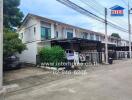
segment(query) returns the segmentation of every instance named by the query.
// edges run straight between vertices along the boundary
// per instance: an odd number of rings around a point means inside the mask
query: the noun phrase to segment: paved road
[[[48,83],[37,86],[23,90],[11,93],[6,95],[6,100],[132,100],[132,60],[128,60],[130,61],[121,62],[117,64],[112,65],[108,65],[105,67],[101,67],[101,70],[98,70],[90,72],[86,75],[80,76],[75,77],[71,79],[63,79]]]

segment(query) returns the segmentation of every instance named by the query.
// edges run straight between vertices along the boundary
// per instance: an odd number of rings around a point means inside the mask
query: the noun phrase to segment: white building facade
[[[20,61],[23,62],[36,64],[36,56],[38,53],[40,49],[40,48],[49,46],[50,48],[51,46],[51,40],[57,39],[55,40],[63,39],[80,38],[97,41],[102,41],[100,42],[105,43],[105,38],[104,34],[99,33],[84,29],[74,26],[63,23],[53,20],[39,16],[31,14],[28,14],[24,20],[22,25],[21,26],[18,31],[19,35],[19,37],[22,41],[24,43],[27,45],[27,50],[18,55],[20,57]],[[119,40],[113,37],[108,37],[109,43],[117,46],[126,46],[128,45],[128,41],[122,40],[121,39]]]

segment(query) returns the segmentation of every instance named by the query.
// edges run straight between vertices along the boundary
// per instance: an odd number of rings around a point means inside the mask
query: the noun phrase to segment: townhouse
[[[76,55],[78,55],[82,53],[95,52],[104,52],[105,38],[104,34],[100,34],[102,33],[92,31],[78,27],[67,24],[57,21],[46,18],[32,14],[28,14],[25,18],[20,28],[18,29],[19,37],[22,41],[24,43],[27,45],[27,50],[25,50],[22,54],[18,54],[19,57],[21,62],[24,62],[36,64],[37,60],[37,55],[41,47],[50,47],[55,45],[59,45],[63,48],[64,48],[67,53],[69,52],[73,52]],[[118,39],[114,37],[109,36],[108,39],[108,45],[109,49],[113,49],[113,47],[122,46],[128,46],[128,41],[122,39]],[[100,58],[102,55],[97,56]]]

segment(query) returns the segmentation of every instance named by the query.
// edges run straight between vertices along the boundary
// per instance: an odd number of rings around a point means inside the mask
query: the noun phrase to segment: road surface
[[[52,82],[45,84],[41,84],[41,85],[30,88],[23,90],[7,94],[6,96],[6,100],[132,100],[132,60],[127,60],[129,61],[124,61],[117,64],[110,65],[106,65],[106,67],[101,67],[101,70],[92,71],[87,73],[86,75],[82,75],[75,77],[71,79],[66,79],[66,78]]]

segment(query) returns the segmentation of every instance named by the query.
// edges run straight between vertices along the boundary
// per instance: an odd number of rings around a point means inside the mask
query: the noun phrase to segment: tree
[[[3,35],[4,39],[3,43],[4,41],[3,46],[4,52],[3,50],[4,58],[5,58],[15,54],[16,53],[20,53],[24,50],[26,49],[25,43],[24,45],[21,40],[18,38],[18,34],[17,33],[12,31],[13,30],[5,29],[4,30],[4,37]]]
[[[4,1],[3,4],[4,5],[3,8],[4,8],[3,11],[4,11],[3,13],[4,19],[4,23],[3,21],[4,28],[8,28],[13,29],[15,27],[16,27],[20,26],[22,19],[24,16],[23,14],[18,7],[20,4],[20,0],[2,0]]]
[[[121,38],[119,34],[117,33],[112,33],[111,35],[112,37]]]
[[[24,16],[23,14],[18,7],[20,4],[20,0],[3,0],[4,2],[3,1],[4,10],[3,8],[4,14],[3,12],[4,17],[4,21],[3,25],[4,27],[3,46],[3,50],[4,58],[8,57],[15,54],[16,53],[20,53],[24,50],[26,49],[26,45],[22,43],[22,42],[19,38],[18,33],[15,33],[17,32],[13,30],[15,30],[14,27],[18,27],[21,23],[22,19]]]

